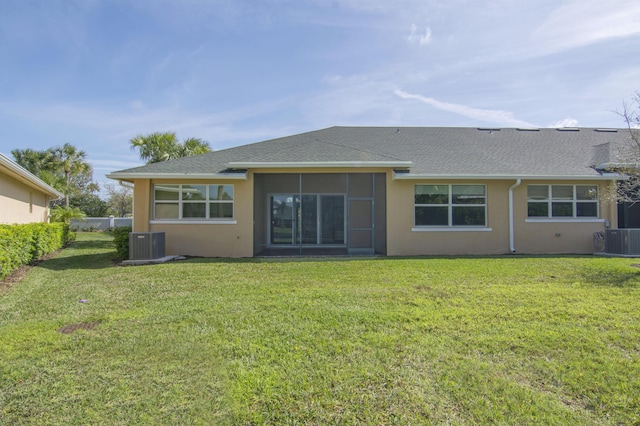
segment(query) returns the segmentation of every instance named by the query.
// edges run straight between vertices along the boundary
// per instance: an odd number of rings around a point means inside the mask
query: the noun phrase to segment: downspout
[[[515,247],[514,236],[514,209],[513,194],[513,190],[521,184],[521,180],[519,177],[514,184],[509,187],[509,235],[510,253],[516,253]]]

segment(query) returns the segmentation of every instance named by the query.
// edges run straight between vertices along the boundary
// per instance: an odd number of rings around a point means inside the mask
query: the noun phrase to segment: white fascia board
[[[584,175],[425,175],[421,175],[406,173],[394,173],[393,180],[481,180],[513,180],[517,179],[528,180],[549,180],[572,181],[590,181],[597,180],[608,181],[625,179],[624,177],[618,174]]]
[[[149,179],[178,179],[182,180],[191,179],[217,179],[240,180],[247,180],[247,173],[231,173],[227,174],[221,173],[145,173],[122,173],[114,172],[116,173],[107,174],[106,177],[111,179],[118,180]]]
[[[59,199],[64,197],[64,194],[63,194],[52,187],[27,170],[4,155],[0,153],[0,164],[8,169],[8,170],[24,179],[34,187],[48,194],[56,197]]]
[[[251,169],[260,168],[310,168],[364,168],[371,167],[394,168],[409,168],[414,164],[410,161],[336,161],[332,162],[232,162],[228,163],[228,167],[233,168]]]

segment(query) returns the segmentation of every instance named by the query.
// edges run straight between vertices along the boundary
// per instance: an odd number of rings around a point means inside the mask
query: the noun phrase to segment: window
[[[444,185],[415,185],[415,226],[422,226],[461,227],[467,226],[472,227],[486,227],[486,185]]]
[[[598,194],[596,185],[530,185],[527,187],[528,199],[528,218],[591,218],[598,217]]]
[[[196,185],[154,185],[154,219],[159,220],[183,219],[188,220],[206,220],[233,219],[233,207],[234,189],[233,185],[208,185],[202,184]]]
[[[337,195],[329,194],[275,194],[270,196],[271,213],[270,218],[270,244],[294,245],[298,244],[319,245],[345,245],[345,197],[342,193]]]

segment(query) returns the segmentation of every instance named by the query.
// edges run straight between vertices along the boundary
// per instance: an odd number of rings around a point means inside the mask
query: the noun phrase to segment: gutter
[[[514,233],[514,209],[513,190],[518,187],[522,183],[522,179],[518,178],[514,184],[509,187],[508,197],[509,207],[509,245],[511,254],[516,252],[515,248]]]
[[[607,181],[624,179],[624,177],[616,173],[608,173],[593,175],[504,175],[498,174],[476,175],[471,175],[457,174],[453,175],[445,174],[413,174],[394,171],[393,180],[483,180],[508,180],[512,179],[527,180],[545,180],[568,181]]]

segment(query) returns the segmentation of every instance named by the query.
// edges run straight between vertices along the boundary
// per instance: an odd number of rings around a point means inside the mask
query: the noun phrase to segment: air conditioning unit
[[[605,232],[605,252],[613,254],[638,255],[640,254],[640,229],[607,229]]]
[[[129,234],[129,260],[147,260],[165,257],[165,232],[133,232]]]

